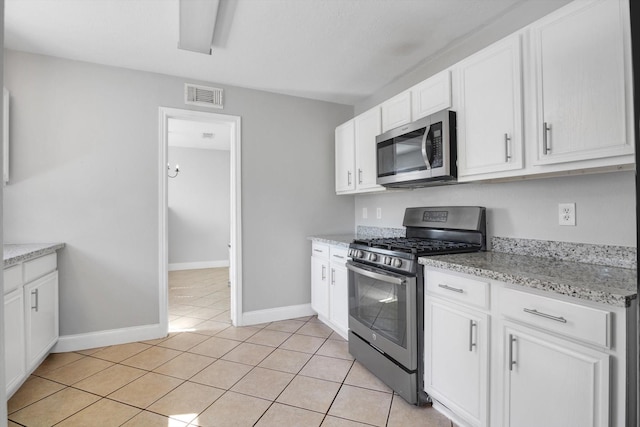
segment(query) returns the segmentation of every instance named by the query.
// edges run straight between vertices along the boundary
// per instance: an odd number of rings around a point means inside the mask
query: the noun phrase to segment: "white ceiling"
[[[523,0],[222,0],[211,56],[177,49],[178,35],[178,0],[5,0],[5,48],[102,64],[179,76],[184,78],[257,89],[354,105],[454,42],[470,35],[502,14],[523,7]]]

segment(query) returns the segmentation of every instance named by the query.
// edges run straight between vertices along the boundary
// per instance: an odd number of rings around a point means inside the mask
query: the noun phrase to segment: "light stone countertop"
[[[353,240],[358,237],[354,234],[339,234],[335,235],[323,235],[307,237],[310,241],[316,242],[343,247],[348,247]]]
[[[432,256],[419,258],[420,264],[523,286],[570,296],[590,301],[622,307],[628,307],[631,301],[637,297],[637,270],[568,261],[555,260],[546,258],[497,252],[479,252],[475,253]]]
[[[63,243],[34,243],[30,244],[4,244],[4,268],[45,255],[52,253],[60,249],[64,248],[65,244]]]

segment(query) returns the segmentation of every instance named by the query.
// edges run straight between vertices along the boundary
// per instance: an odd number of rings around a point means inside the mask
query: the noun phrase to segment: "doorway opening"
[[[230,319],[233,325],[238,326],[242,325],[242,311],[241,224],[240,146],[241,142],[240,129],[241,131],[241,117],[214,113],[160,107],[160,157],[159,180],[160,184],[159,211],[159,240],[160,244],[159,263],[159,283],[160,323],[163,330],[169,331],[168,294],[169,250],[169,210],[168,185],[169,175],[176,176],[175,165],[168,165],[172,170],[166,170],[169,162],[169,150],[170,128],[175,127],[175,123],[192,123],[194,128],[202,128],[207,125],[216,126],[228,133],[229,159],[229,252]],[[206,264],[194,267],[211,267]],[[206,131],[207,134],[216,132]]]

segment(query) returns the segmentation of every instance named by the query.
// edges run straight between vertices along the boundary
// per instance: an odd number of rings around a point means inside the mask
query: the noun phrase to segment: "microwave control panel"
[[[431,125],[430,132],[431,158],[431,167],[434,168],[443,167],[443,149],[442,126],[442,122]]]

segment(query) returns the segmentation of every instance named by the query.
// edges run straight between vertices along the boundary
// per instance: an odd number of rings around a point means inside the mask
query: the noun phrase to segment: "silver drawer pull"
[[[523,311],[527,313],[535,315],[546,318],[563,323],[567,323],[566,319],[562,317],[555,316],[537,311],[536,309],[530,309],[524,308]]]
[[[345,259],[345,257],[340,255],[334,255],[332,256],[340,259]]]
[[[320,249],[313,249],[314,252],[318,252],[321,253],[324,251]]]
[[[447,285],[441,284],[439,284],[438,287],[451,291],[459,293],[464,293],[464,290],[462,289],[451,287]]]
[[[39,295],[39,289],[35,289],[31,291],[31,294],[35,296],[35,305],[32,305],[30,309],[35,310],[35,312],[38,312],[39,307],[39,303],[38,299]]]

